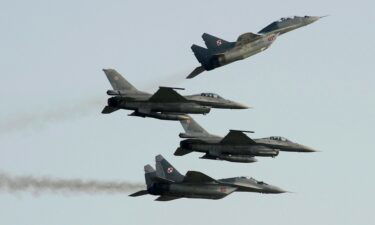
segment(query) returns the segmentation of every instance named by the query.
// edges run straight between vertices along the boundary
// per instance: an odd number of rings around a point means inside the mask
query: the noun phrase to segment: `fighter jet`
[[[108,114],[121,109],[134,110],[134,112],[128,115],[132,116],[145,117],[150,117],[163,120],[182,120],[187,118],[185,114],[206,114],[210,112],[211,108],[238,109],[247,109],[248,107],[242,104],[229,100],[225,99],[214,93],[203,93],[194,95],[182,96],[173,89],[180,89],[182,88],[160,87],[158,91],[152,95],[148,93],[138,90],[114,69],[103,69],[104,72],[113,88],[113,90],[108,90],[107,94],[111,96],[108,100],[108,105],[103,109],[102,114]]]
[[[193,119],[190,117],[186,120],[180,121],[186,133],[180,133],[179,136],[186,139],[180,142],[180,147],[175,151],[174,155],[178,156],[182,156],[195,151],[205,153],[205,155],[201,157],[202,159],[223,160],[233,162],[249,163],[256,162],[255,156],[274,157],[278,155],[279,151],[300,152],[313,152],[317,151],[311,148],[291,141],[285,138],[276,136],[266,137],[267,138],[252,139],[243,133],[247,132],[254,133],[251,131],[247,131],[231,130],[224,138],[216,135],[210,134],[204,129]]]
[[[240,35],[236,42],[230,42],[206,33],[202,35],[204,41],[207,48],[206,48],[193,44],[191,48],[195,55],[195,56],[201,65],[192,72],[186,77],[189,79],[194,77],[205,71],[209,71],[236,61],[244,59],[261,52],[269,48],[279,35],[283,34],[290,31],[310,24],[318,20],[323,17],[309,16],[300,17],[296,16],[292,18],[283,18],[270,24],[261,30],[256,34],[250,32]]]
[[[252,178],[242,177],[236,177],[217,180],[197,171],[188,171],[185,176],[181,174],[166,160],[161,155],[155,156],[156,166],[156,171],[152,166],[148,165],[144,167],[147,190],[142,190],[130,195],[131,197],[135,197],[150,194],[159,196],[155,201],[169,201],[181,198],[221,199],[234,192],[253,192],[269,194],[275,194],[284,193],[287,192],[278,187],[270,185]]]

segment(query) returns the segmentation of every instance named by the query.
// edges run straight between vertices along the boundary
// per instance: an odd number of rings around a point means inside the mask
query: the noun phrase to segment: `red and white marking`
[[[217,46],[220,46],[222,43],[222,39],[221,41],[220,39],[216,41]]]
[[[276,39],[276,35],[271,35],[273,36],[268,37],[268,41],[274,41]]]
[[[170,166],[167,170],[168,175],[169,174],[173,172],[173,168],[171,167]]]
[[[227,188],[225,187],[220,187],[220,192],[221,192],[225,193],[227,190]]]

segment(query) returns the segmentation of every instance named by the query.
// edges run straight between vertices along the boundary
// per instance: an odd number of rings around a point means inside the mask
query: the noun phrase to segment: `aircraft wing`
[[[244,135],[244,131],[230,130],[230,132],[222,139],[220,143],[225,144],[255,144],[256,142],[249,137],[245,134]]]
[[[183,182],[184,183],[204,183],[213,182],[217,182],[216,180],[200,172],[194,171],[188,171],[185,176]]]
[[[250,33],[245,33],[239,36],[236,43],[236,46],[246,44],[256,40],[262,37],[262,35],[260,35],[249,32]]]
[[[187,102],[188,100],[184,97],[175,91],[174,88],[166,87],[159,87],[158,91],[153,95],[149,98],[150,103],[151,102],[162,102],[166,103],[171,102]]]
[[[154,200],[157,201],[168,201],[175,200],[181,198],[181,197],[174,196],[162,195],[160,196]]]

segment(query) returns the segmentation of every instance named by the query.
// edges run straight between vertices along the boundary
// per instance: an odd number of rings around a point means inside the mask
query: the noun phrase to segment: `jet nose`
[[[278,194],[285,193],[289,192],[281,188],[274,186],[270,186],[269,189],[269,193]]]
[[[247,109],[252,108],[248,106],[241,103],[233,102],[231,102],[231,109]]]
[[[307,146],[301,145],[301,152],[320,152],[317,150]]]
[[[323,16],[311,16],[308,18],[308,22],[309,24],[317,21],[322,18],[329,16],[327,15]]]

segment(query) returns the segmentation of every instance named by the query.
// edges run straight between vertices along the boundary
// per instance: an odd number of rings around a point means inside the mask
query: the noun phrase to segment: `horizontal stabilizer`
[[[230,130],[230,131],[221,141],[222,144],[244,144],[246,145],[251,144],[255,144],[256,142],[250,138],[241,131],[234,130]]]
[[[159,87],[158,91],[153,95],[150,97],[149,101],[152,102],[160,102],[164,103],[177,102],[187,102],[187,99],[185,98],[174,90],[172,89],[174,88],[163,87]]]
[[[177,148],[177,149],[174,153],[175,156],[183,156],[192,152],[193,151],[182,148],[178,147],[180,148]]]
[[[148,193],[148,191],[146,190],[142,190],[140,191],[139,191],[129,195],[129,196],[134,197],[142,196],[143,195],[147,195]]]
[[[106,105],[102,111],[102,114],[109,114],[118,110],[120,109],[118,108],[107,106]]]
[[[180,198],[182,197],[173,196],[163,195],[155,199],[155,201],[168,201],[175,200]]]
[[[188,171],[185,176],[183,182],[186,183],[204,183],[213,182],[217,182],[216,180],[200,172],[194,171]]]
[[[203,66],[198,66],[200,67],[196,67],[186,78],[186,79],[190,79],[193,78],[206,70],[205,69]]]

